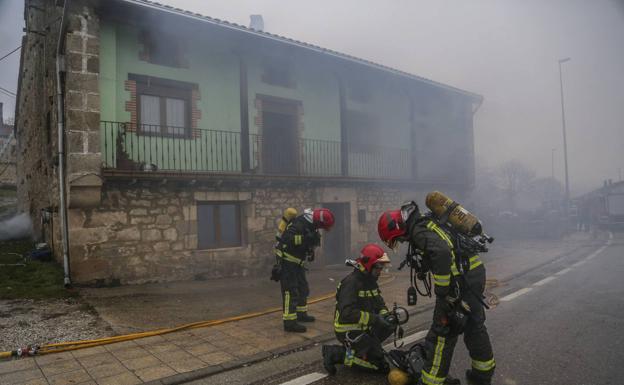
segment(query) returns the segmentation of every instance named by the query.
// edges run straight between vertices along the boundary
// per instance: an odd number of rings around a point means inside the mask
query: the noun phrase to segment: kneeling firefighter
[[[304,265],[305,261],[314,261],[314,248],[320,245],[321,236],[318,229],[330,230],[334,223],[334,215],[330,210],[322,208],[320,209],[306,209],[303,213],[290,221],[279,239],[275,252],[281,263],[281,269],[279,273],[283,303],[283,322],[284,330],[288,332],[297,332],[301,333],[306,331],[306,327],[297,322],[312,322],[316,319],[308,314],[307,299],[309,295],[309,286],[305,275],[306,269]]]
[[[378,232],[382,241],[394,250],[398,242],[407,242],[409,246],[408,257],[411,257],[410,253],[421,256],[418,263],[425,274],[429,271],[433,276],[436,301],[433,316],[433,321],[425,340],[425,357],[418,384],[436,385],[447,384],[460,384],[459,380],[451,378],[448,374],[455,345],[460,334],[464,332],[464,341],[472,360],[472,369],[466,372],[466,376],[472,385],[490,385],[495,366],[490,340],[485,324],[485,314],[482,296],[485,286],[485,268],[477,255],[455,255],[455,246],[449,236],[431,216],[421,215],[417,205],[412,202],[398,210],[385,211],[378,220]]]
[[[361,251],[361,256],[351,263],[355,269],[339,283],[337,288],[334,326],[336,337],[343,345],[323,345],[322,350],[324,367],[331,376],[336,373],[336,364],[343,364],[349,367],[353,366],[374,371],[388,372],[389,368],[384,356],[382,342],[394,333],[396,326],[393,322],[384,300],[381,296],[377,281],[384,266],[391,261],[382,248],[375,244],[367,244]]]

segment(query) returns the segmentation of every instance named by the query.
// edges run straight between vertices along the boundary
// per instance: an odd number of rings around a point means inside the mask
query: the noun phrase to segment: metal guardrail
[[[143,125],[134,125],[129,123],[102,121],[101,128],[104,168],[123,170],[235,173],[251,172],[256,174],[306,176],[339,176],[369,178],[393,178],[412,179],[410,150],[376,146],[370,146],[364,149],[358,146],[334,141],[307,139],[298,139],[288,143],[285,138],[265,137],[251,133],[245,141],[240,132]],[[243,164],[248,158],[248,165]],[[343,169],[346,163],[346,174]]]

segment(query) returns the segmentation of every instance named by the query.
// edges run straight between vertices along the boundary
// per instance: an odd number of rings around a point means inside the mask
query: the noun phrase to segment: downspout
[[[64,109],[63,88],[61,84],[62,74],[65,65],[63,52],[64,50],[65,34],[67,23],[67,16],[69,0],[65,0],[64,4],[57,46],[56,59],[57,116],[58,142],[59,180],[60,207],[59,211],[61,219],[61,230],[64,272],[64,286],[67,288],[71,286],[69,256],[68,252],[69,248],[66,198],[65,173],[65,154],[64,150],[65,144],[65,132]]]

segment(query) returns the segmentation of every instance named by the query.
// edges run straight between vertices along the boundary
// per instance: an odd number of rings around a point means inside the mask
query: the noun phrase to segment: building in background
[[[16,143],[14,135],[14,125],[5,123],[3,115],[3,103],[0,103],[0,186],[15,186],[16,182],[16,158],[15,145]]]
[[[65,67],[62,77],[65,126],[70,258],[73,280],[82,283],[111,282],[131,283],[265,274],[271,269],[276,221],[285,207],[328,207],[338,216],[335,228],[324,237],[317,265],[341,264],[366,242],[377,241],[376,224],[379,213],[408,199],[423,199],[426,192],[439,188],[460,199],[474,184],[473,114],[483,100],[479,95],[327,49],[147,1],[129,0],[89,1],[72,0],[65,36]],[[46,35],[27,33],[22,50],[17,114],[18,160],[18,191],[21,209],[30,212],[39,234],[59,252],[59,207],[55,52],[60,22],[52,22]],[[57,0],[26,0],[26,30],[41,30],[62,13]],[[42,226],[41,212],[53,212],[52,219]]]

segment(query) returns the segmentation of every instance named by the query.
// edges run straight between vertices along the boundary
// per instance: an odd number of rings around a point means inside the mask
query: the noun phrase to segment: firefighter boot
[[[283,322],[284,326],[284,330],[287,332],[303,333],[307,330],[305,326],[300,324],[295,320],[287,320]]]
[[[315,317],[308,315],[307,312],[298,312],[297,315],[297,321],[302,322],[313,322],[315,321]]]
[[[471,369],[467,369],[469,370],[466,370],[466,377],[470,385],[491,385],[491,379],[485,379],[481,377],[477,374]]]
[[[337,371],[335,365],[344,363],[345,356],[346,350],[343,346],[337,345],[323,345],[322,347],[323,365],[326,371],[331,375],[335,375]]]

